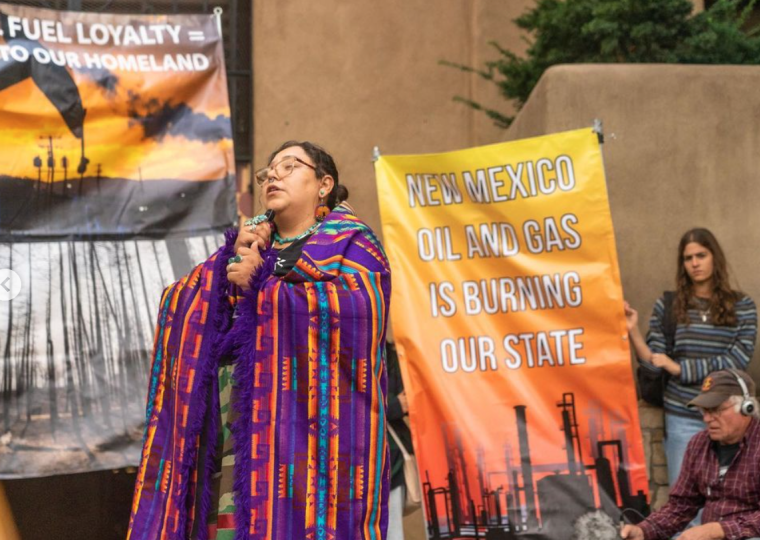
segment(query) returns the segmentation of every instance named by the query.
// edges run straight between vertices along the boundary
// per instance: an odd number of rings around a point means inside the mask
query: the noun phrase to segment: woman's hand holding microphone
[[[261,222],[252,224],[244,224],[239,231],[235,246],[236,256],[230,259],[227,268],[228,281],[244,290],[250,289],[250,280],[255,272],[263,262],[260,252],[266,250],[269,245],[272,228],[270,219]]]

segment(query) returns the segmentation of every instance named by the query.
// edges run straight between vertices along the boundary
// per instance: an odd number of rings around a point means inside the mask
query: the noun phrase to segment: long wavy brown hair
[[[681,238],[678,249],[678,259],[676,281],[676,294],[673,307],[676,321],[689,325],[688,308],[692,306],[693,290],[693,282],[686,272],[684,262],[684,249],[690,243],[697,243],[710,251],[713,258],[712,289],[710,300],[710,315],[712,324],[718,326],[731,326],[737,324],[735,305],[741,294],[731,288],[727,263],[723,250],[715,237],[709,230],[702,228],[695,228],[686,232]]]

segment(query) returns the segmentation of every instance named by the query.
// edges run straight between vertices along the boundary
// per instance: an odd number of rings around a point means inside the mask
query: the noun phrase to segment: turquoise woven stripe
[[[155,489],[157,492],[161,489],[160,488],[161,479],[163,475],[163,471],[165,464],[165,459],[161,459],[159,465],[157,477],[155,485]]]
[[[319,316],[318,383],[318,449],[317,464],[318,470],[317,483],[316,539],[321,540],[326,539],[326,521],[328,502],[327,498],[328,492],[329,439],[330,423],[329,412],[330,390],[330,368],[329,364],[330,342],[330,320],[329,305],[324,283],[317,283],[315,287],[317,292]]]
[[[151,375],[151,379],[146,408],[146,418],[143,436],[143,443],[144,445],[147,437],[148,428],[154,405],[161,368],[163,364],[163,344],[168,311],[171,301],[172,293],[166,294],[166,300],[162,309],[158,337],[156,341],[156,351],[153,363],[153,369]]]
[[[378,429],[377,445],[375,450],[376,454],[376,478],[382,478],[383,454],[383,449],[385,445],[386,429]],[[369,280],[372,288],[372,293],[374,296],[378,314],[378,321],[385,321],[385,316],[384,307],[382,302],[383,298],[375,280]],[[376,392],[379,397],[385,395],[382,390],[380,374],[380,370],[383,360],[384,351],[379,346],[375,360],[375,379],[377,382]],[[374,503],[371,512],[371,518],[370,520],[373,524],[377,518],[377,514],[381,506],[381,495],[380,490],[382,486],[382,482],[375,482],[373,499]],[[379,410],[378,426],[383,427],[386,425],[385,410],[385,403],[380,399],[378,410]],[[378,324],[377,344],[382,343],[382,334],[383,324]],[[370,528],[370,537],[374,540],[377,536],[374,528]]]

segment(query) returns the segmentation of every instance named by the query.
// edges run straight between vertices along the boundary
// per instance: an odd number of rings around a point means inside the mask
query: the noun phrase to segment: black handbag
[[[639,397],[649,404],[662,408],[664,404],[664,396],[670,374],[662,368],[654,366],[650,363],[639,360],[639,365],[636,373],[639,392]],[[662,323],[662,328],[666,345],[666,354],[672,357],[675,341],[675,334],[677,325],[672,309],[675,292],[665,290],[663,299],[664,305],[664,317]]]

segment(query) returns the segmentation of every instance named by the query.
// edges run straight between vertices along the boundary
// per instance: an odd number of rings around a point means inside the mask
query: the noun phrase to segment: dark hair
[[[332,209],[344,201],[348,199],[348,189],[339,183],[339,174],[334,160],[330,154],[321,147],[313,143],[306,141],[299,141],[291,140],[282,144],[270,154],[268,161],[269,164],[278,153],[288,148],[297,147],[301,148],[311,159],[314,163],[317,178],[320,179],[327,175],[331,176],[334,180],[334,186],[327,198],[326,204]]]
[[[739,297],[739,293],[731,289],[727,262],[723,250],[715,237],[709,230],[702,228],[695,228],[686,232],[680,240],[678,250],[678,261],[676,279],[676,296],[674,304],[674,313],[677,321],[687,324],[689,323],[688,311],[693,293],[693,284],[684,267],[684,249],[690,243],[697,243],[711,252],[713,259],[712,288],[710,303],[711,322],[715,325],[735,325],[737,321],[735,310],[735,304]]]

